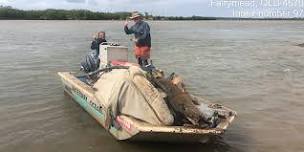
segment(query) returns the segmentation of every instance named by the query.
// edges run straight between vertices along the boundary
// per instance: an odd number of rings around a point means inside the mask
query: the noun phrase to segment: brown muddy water
[[[0,151],[7,152],[64,152],[68,151],[81,152],[87,151],[92,152],[148,152],[152,151],[165,152],[177,151],[199,152],[300,152],[304,151],[304,48],[296,45],[304,43],[304,22],[298,21],[209,21],[187,22],[151,22],[153,45],[152,57],[155,65],[164,70],[181,74],[186,80],[189,90],[195,94],[230,107],[238,112],[238,116],[234,123],[223,136],[209,144],[177,144],[117,142],[91,117],[76,104],[68,98],[64,96],[60,81],[56,73],[60,71],[77,71],[79,67],[79,62],[88,51],[92,33],[101,30],[107,31],[108,39],[112,41],[122,42],[122,44],[131,47],[128,41],[129,37],[124,35],[122,28],[123,22],[115,21],[0,21]]]

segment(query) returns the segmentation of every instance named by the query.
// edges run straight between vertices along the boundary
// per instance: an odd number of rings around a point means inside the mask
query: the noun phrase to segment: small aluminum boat
[[[104,105],[101,103],[108,103],[104,101],[98,101],[94,95],[95,91],[92,86],[87,83],[87,77],[83,76],[79,77],[72,73],[68,72],[59,72],[58,74],[62,81],[65,93],[70,96],[86,111],[92,116],[114,137],[118,140],[160,141],[169,142],[206,142],[211,137],[223,134],[228,127],[236,117],[236,112],[228,108],[218,104],[209,104],[210,107],[219,112],[225,112],[230,114],[226,117],[221,119],[220,123],[214,128],[203,129],[191,126],[155,126],[140,120],[135,119],[129,116],[123,115],[118,115],[115,119],[108,115]],[[100,54],[101,64],[107,64],[111,62],[115,64],[125,66],[125,63],[133,65],[132,63],[128,63],[128,48],[111,44],[101,46]],[[115,61],[120,61],[115,63]]]
[[[236,112],[233,111],[223,106],[217,106],[221,108],[220,109],[231,112],[231,114],[227,119],[223,120],[218,124],[216,128],[207,129],[203,129],[191,127],[179,126],[154,126],[139,120],[133,118],[128,116],[120,115],[115,118],[111,124],[117,124],[109,126],[108,128],[106,124],[107,116],[103,105],[99,105],[94,95],[94,89],[90,85],[86,84],[83,77],[77,77],[72,74],[73,73],[65,72],[58,73],[61,78],[63,85],[65,93],[72,97],[80,106],[92,116],[114,137],[118,140],[129,140],[152,141],[177,142],[201,142],[206,141],[212,136],[220,135],[224,133],[224,132],[230,124],[236,117]]]

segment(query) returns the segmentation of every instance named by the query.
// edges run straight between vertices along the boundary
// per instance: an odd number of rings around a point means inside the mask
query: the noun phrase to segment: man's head
[[[136,23],[142,20],[143,19],[142,15],[137,11],[133,11],[135,12],[132,12],[132,16],[129,18],[132,20]]]
[[[104,31],[100,31],[99,33],[98,31],[97,38],[101,39],[105,39],[105,37],[106,35]]]

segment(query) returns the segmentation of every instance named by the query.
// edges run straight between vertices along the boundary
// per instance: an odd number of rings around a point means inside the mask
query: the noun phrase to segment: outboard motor
[[[81,70],[87,73],[90,73],[96,71],[100,68],[106,68],[108,64],[114,62],[114,61],[123,62],[128,62],[128,48],[123,46],[121,46],[117,43],[111,42],[103,42],[105,43],[100,44],[99,51],[99,55],[95,50],[89,53],[81,63]]]
[[[94,51],[96,50],[92,51],[87,55],[86,56],[84,59],[81,63],[81,70],[87,73],[93,72],[99,69],[100,61],[100,60],[96,51]]]

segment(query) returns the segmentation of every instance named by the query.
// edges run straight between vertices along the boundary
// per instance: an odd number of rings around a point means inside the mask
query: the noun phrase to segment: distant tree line
[[[215,20],[218,18],[214,17],[210,17],[194,16],[189,17],[177,16],[171,16],[167,17],[161,16],[154,16],[153,19],[156,20]]]
[[[37,10],[23,10],[15,9],[9,6],[3,7],[5,6],[0,6],[0,19],[15,19],[36,20],[119,20],[126,19],[131,14],[128,12],[104,13],[105,12],[94,12],[86,10],[65,10],[57,9]]]
[[[69,10],[57,9],[35,10],[22,10],[13,8],[9,6],[0,6],[0,19],[23,20],[124,20],[132,14],[129,12],[117,12],[113,13],[107,12],[94,12],[87,10]],[[189,17],[177,16],[154,16],[146,12],[143,15],[146,19],[151,20],[303,20],[304,18],[237,18],[217,17],[211,17],[193,16]]]
[[[0,19],[8,19],[17,20],[21,19],[28,20],[124,20],[132,14],[129,12],[118,12],[112,13],[106,12],[94,12],[87,10],[67,10],[57,9],[35,10],[21,10],[13,8],[9,6],[0,6]],[[157,16],[153,16],[146,12],[142,15],[147,19],[154,20],[212,20],[217,18],[207,17],[194,16],[190,17],[171,17]]]

